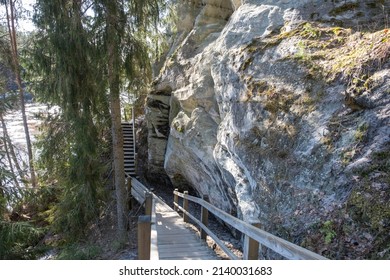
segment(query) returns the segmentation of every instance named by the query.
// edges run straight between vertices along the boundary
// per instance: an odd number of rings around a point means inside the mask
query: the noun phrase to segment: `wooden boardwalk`
[[[155,197],[155,211],[156,215],[155,220],[155,224],[152,228],[152,240],[154,235],[156,242],[154,250],[152,248],[151,259],[170,260],[215,260],[220,259],[212,249],[205,242],[201,240],[199,236],[185,224],[179,214],[157,197]]]
[[[132,197],[145,206],[145,215],[139,217],[138,222],[138,255],[140,260],[214,260],[221,259],[208,246],[193,230],[189,228],[180,215],[165,203],[157,196],[153,194],[135,178],[129,179]],[[260,243],[287,259],[296,260],[300,259],[305,260],[326,260],[326,258],[304,248],[269,233],[243,221],[219,209],[207,202],[207,198],[203,199],[188,195],[188,192],[180,193],[175,189],[174,194],[175,207],[186,213],[186,222],[188,217],[202,229],[201,236],[205,233],[210,236],[231,259],[238,259],[207,226],[208,212],[210,212],[214,215],[238,230],[245,234],[244,241],[244,246],[243,259],[248,260],[255,260],[259,258]],[[201,210],[202,222],[188,212],[188,200],[201,205]],[[177,202],[179,197],[183,198],[183,208]]]

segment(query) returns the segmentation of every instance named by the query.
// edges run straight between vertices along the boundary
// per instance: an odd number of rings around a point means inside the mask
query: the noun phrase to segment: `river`
[[[25,135],[22,116],[20,110],[14,110],[7,113],[4,117],[6,124],[8,133],[15,148],[17,155],[18,159],[20,160],[21,166],[24,166],[23,162],[27,162],[27,148]],[[43,120],[41,116],[46,116],[50,113],[54,113],[59,109],[54,108],[48,109],[48,106],[42,104],[36,103],[26,103],[26,113],[30,135],[31,140],[32,144],[34,144],[40,132],[39,128]],[[3,131],[0,125],[0,137],[3,137]],[[32,149],[35,151],[35,157],[37,157],[38,153],[36,149]]]

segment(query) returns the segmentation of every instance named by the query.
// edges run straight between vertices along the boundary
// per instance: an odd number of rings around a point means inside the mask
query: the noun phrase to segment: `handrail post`
[[[127,187],[126,185],[127,189],[127,203],[129,207],[129,210],[133,209],[133,203],[131,203],[131,180],[127,179],[126,183]]]
[[[244,246],[243,259],[246,260],[258,260],[259,256],[259,249],[261,248],[259,242],[245,235],[244,240]],[[251,222],[251,225],[256,227],[260,229],[261,225],[259,221],[255,221],[257,222]]]
[[[143,215],[138,218],[138,259],[141,260],[150,260],[151,237],[151,216],[149,216]]]
[[[208,226],[208,215],[209,217],[208,209],[202,206],[201,209],[201,221],[207,228]],[[207,236],[207,234],[203,228],[201,228],[200,233],[200,235],[202,240],[206,240]],[[203,195],[203,199],[204,201],[209,202],[209,196],[207,195]]]
[[[129,210],[132,210],[133,206],[133,200],[132,191],[132,187],[131,178],[128,178],[127,180],[127,184],[128,200],[128,204]]]
[[[188,212],[188,200],[187,198],[183,198],[183,209]],[[185,214],[187,213],[183,213],[183,220],[184,222],[188,222],[189,220],[188,215]],[[188,195],[188,191],[184,191],[184,193],[183,191],[184,195]]]
[[[145,215],[149,215],[150,216],[152,212],[152,197],[153,197],[151,193],[150,192],[146,192],[145,195]]]
[[[178,209],[178,206],[177,208],[178,202],[178,194],[177,196],[178,189],[176,189],[178,188],[174,189],[174,209],[177,213]]]

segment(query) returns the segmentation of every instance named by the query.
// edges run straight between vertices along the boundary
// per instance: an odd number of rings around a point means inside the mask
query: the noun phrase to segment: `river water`
[[[15,148],[16,153],[22,167],[27,161],[27,148],[22,116],[20,110],[15,110],[7,113],[4,117],[6,124],[8,133]],[[26,103],[26,112],[31,141],[33,145],[34,144],[40,132],[39,128],[43,120],[42,116],[46,116],[50,113],[52,114],[56,112],[57,108],[52,108],[49,110],[47,106],[42,104],[36,103]],[[3,131],[0,125],[0,137],[3,137]],[[35,157],[37,157],[38,153],[33,147]]]

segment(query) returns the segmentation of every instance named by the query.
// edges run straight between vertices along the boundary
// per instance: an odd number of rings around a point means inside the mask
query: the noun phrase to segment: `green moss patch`
[[[347,202],[347,213],[352,218],[354,226],[371,233],[374,237],[371,246],[369,257],[374,259],[390,257],[390,251],[383,250],[390,247],[390,238],[389,234],[390,222],[390,148],[373,154],[371,158],[371,164],[359,172],[361,177],[359,184],[352,192]]]

